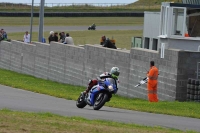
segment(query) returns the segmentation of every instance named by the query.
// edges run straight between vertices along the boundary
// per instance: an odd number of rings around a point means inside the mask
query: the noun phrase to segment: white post
[[[161,57],[159,58],[164,58],[165,45],[165,43],[161,43]]]
[[[182,36],[185,37],[185,34],[186,30],[185,32],[186,22],[186,11],[187,11],[185,7],[184,9],[183,22],[183,30],[182,28],[183,32]]]
[[[198,47],[198,52],[200,52],[200,44]]]

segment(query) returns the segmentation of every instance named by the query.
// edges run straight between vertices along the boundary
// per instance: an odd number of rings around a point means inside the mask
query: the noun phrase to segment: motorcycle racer
[[[91,89],[91,88],[99,83],[99,85],[101,85],[101,81],[105,80],[107,78],[110,82],[111,84],[108,86],[106,86],[110,89],[114,89],[114,91],[116,94],[118,89],[117,87],[118,77],[120,73],[119,68],[117,67],[112,67],[110,71],[110,73],[106,72],[105,72],[98,77],[96,78],[98,79],[89,80],[88,86],[87,89],[82,93],[87,94]]]

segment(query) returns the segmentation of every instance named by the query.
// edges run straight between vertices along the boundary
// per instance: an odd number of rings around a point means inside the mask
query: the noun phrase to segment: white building
[[[162,47],[163,48],[179,49],[193,51],[199,51],[200,43],[200,1],[190,0],[183,0],[183,3],[175,3],[163,2],[161,6],[161,12],[145,12],[144,19],[143,41],[143,45],[142,47],[147,49],[158,50]]]

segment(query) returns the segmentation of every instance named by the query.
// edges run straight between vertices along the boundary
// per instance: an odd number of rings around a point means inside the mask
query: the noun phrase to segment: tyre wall
[[[189,78],[188,80],[187,87],[187,101],[191,101],[200,102],[200,80],[198,79],[193,79]]]

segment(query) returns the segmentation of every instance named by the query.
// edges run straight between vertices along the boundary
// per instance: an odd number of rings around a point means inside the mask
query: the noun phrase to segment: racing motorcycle
[[[93,106],[93,107],[94,110],[98,110],[102,108],[106,102],[109,102],[112,96],[113,93],[114,95],[117,91],[117,86],[112,84],[110,78],[107,78],[99,80],[97,85],[93,86],[92,88],[87,94],[81,93],[77,100],[76,105],[79,108],[84,108],[86,105]]]
[[[96,26],[92,25],[93,26],[90,26],[89,25],[88,30],[96,30]]]

